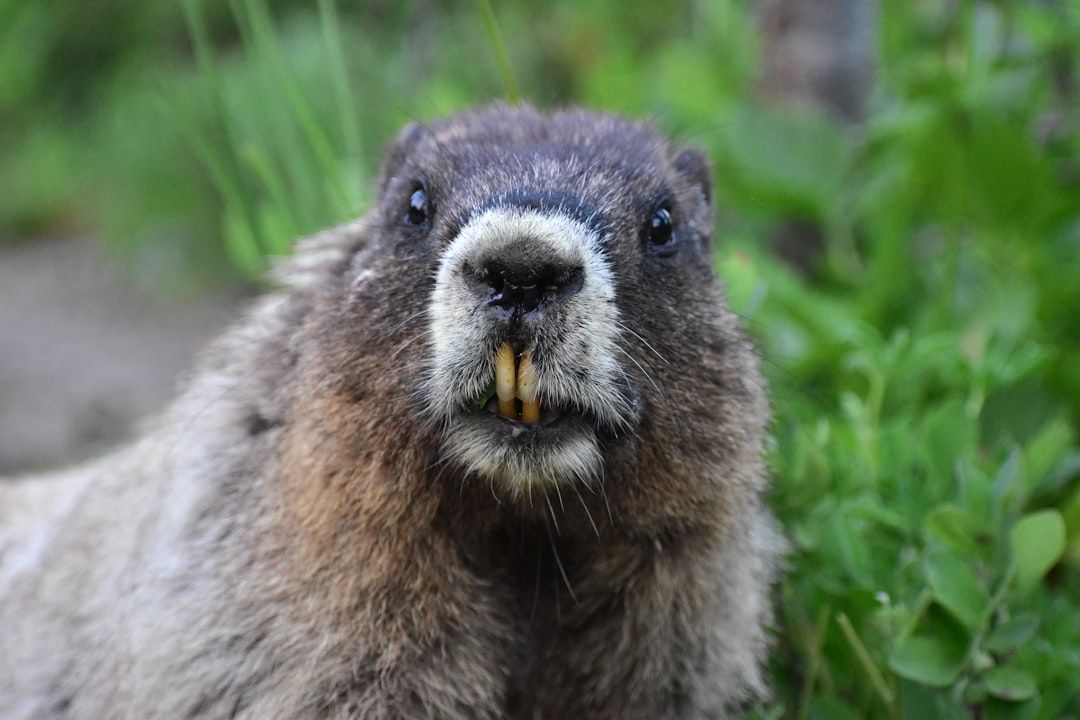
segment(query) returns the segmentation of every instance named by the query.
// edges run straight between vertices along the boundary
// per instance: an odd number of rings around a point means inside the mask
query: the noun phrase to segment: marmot
[[[732,717],[765,690],[760,665],[768,645],[769,592],[782,542],[760,497],[767,484],[761,456],[770,412],[754,349],[728,310],[711,267],[711,173],[701,151],[677,148],[645,124],[577,109],[551,113],[497,106],[405,128],[385,156],[375,208],[361,219],[303,242],[278,274],[281,285],[208,350],[179,399],[132,445],[87,466],[51,476],[15,479],[0,488],[0,714],[5,718],[408,718],[635,719]]]

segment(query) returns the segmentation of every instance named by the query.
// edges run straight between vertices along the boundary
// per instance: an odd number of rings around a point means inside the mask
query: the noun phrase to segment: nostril
[[[479,272],[479,277],[482,287],[492,290],[497,293],[502,293],[505,283],[505,278],[502,272],[492,272],[490,265],[484,265]]]
[[[466,275],[475,291],[486,305],[498,307],[510,312],[525,314],[565,300],[578,292],[584,284],[584,269],[579,265],[564,263],[545,263],[538,265],[511,263],[494,259],[482,263],[474,270],[466,269]]]
[[[544,293],[551,302],[558,302],[568,298],[580,291],[584,283],[584,270],[582,266],[565,267],[547,278],[544,287]]]

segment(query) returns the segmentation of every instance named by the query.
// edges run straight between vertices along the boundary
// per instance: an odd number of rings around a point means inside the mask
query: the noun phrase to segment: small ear
[[[675,160],[675,168],[693,184],[698,186],[701,190],[707,203],[712,204],[712,173],[707,158],[702,150],[692,147],[682,151]]]
[[[379,187],[384,189],[391,178],[395,176],[409,155],[419,143],[423,137],[432,131],[428,126],[420,122],[411,122],[402,129],[388,146],[383,156]]]
[[[430,133],[430,128],[426,125],[418,121],[413,121],[404,126],[397,135],[393,144],[393,148],[399,148],[404,152],[406,152],[417,144],[422,136]]]

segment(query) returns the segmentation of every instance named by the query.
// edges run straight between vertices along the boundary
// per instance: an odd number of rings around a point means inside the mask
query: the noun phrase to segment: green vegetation
[[[878,79],[867,120],[851,129],[809,110],[770,107],[753,99],[758,46],[744,3],[644,4],[631,13],[617,0],[585,4],[524,2],[494,9],[522,93],[540,104],[570,100],[653,118],[670,133],[703,146],[715,160],[722,223],[717,236],[718,270],[727,280],[731,301],[760,341],[776,407],[773,504],[792,540],[790,571],[780,593],[774,701],[758,710],[761,718],[1048,719],[1080,716],[1080,293],[1080,10],[1070,2],[883,3]],[[136,271],[173,286],[255,272],[294,237],[362,211],[382,143],[403,123],[506,95],[482,6],[375,2],[363,12],[244,0],[227,12],[192,2],[173,10],[95,2],[115,26],[105,42],[73,0],[46,5],[0,2],[0,238],[76,229],[101,234]],[[763,242],[780,223],[792,219],[821,226],[826,240],[821,264],[806,278],[770,256]]]

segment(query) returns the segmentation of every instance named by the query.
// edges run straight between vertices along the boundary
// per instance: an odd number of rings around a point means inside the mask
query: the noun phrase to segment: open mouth
[[[598,442],[596,421],[588,409],[579,408],[573,401],[551,396],[559,390],[542,371],[555,372],[555,379],[561,377],[556,371],[534,364],[535,355],[531,347],[516,353],[511,343],[503,343],[495,352],[493,377],[486,389],[473,399],[471,412],[453,415],[446,427],[444,439],[446,452],[470,470],[506,483],[516,495],[524,488],[537,485],[546,486],[569,480],[589,481],[598,475],[602,464]]]
[[[549,424],[558,418],[563,412],[544,403],[538,391],[538,381],[532,359],[532,351],[528,348],[518,355],[509,343],[503,343],[496,356],[494,380],[482,396],[474,401],[477,407],[512,421],[528,425]]]
[[[599,475],[602,464],[599,443],[604,431],[593,410],[605,405],[590,405],[606,386],[597,386],[558,366],[550,367],[536,361],[535,347],[527,346],[518,352],[508,341],[495,349],[488,385],[471,398],[467,411],[453,413],[444,427],[445,451],[469,470],[508,483],[516,492],[527,486],[551,484],[573,479],[589,481]],[[447,380],[468,384],[468,376],[458,375]],[[622,395],[615,394],[612,404],[621,409]]]

